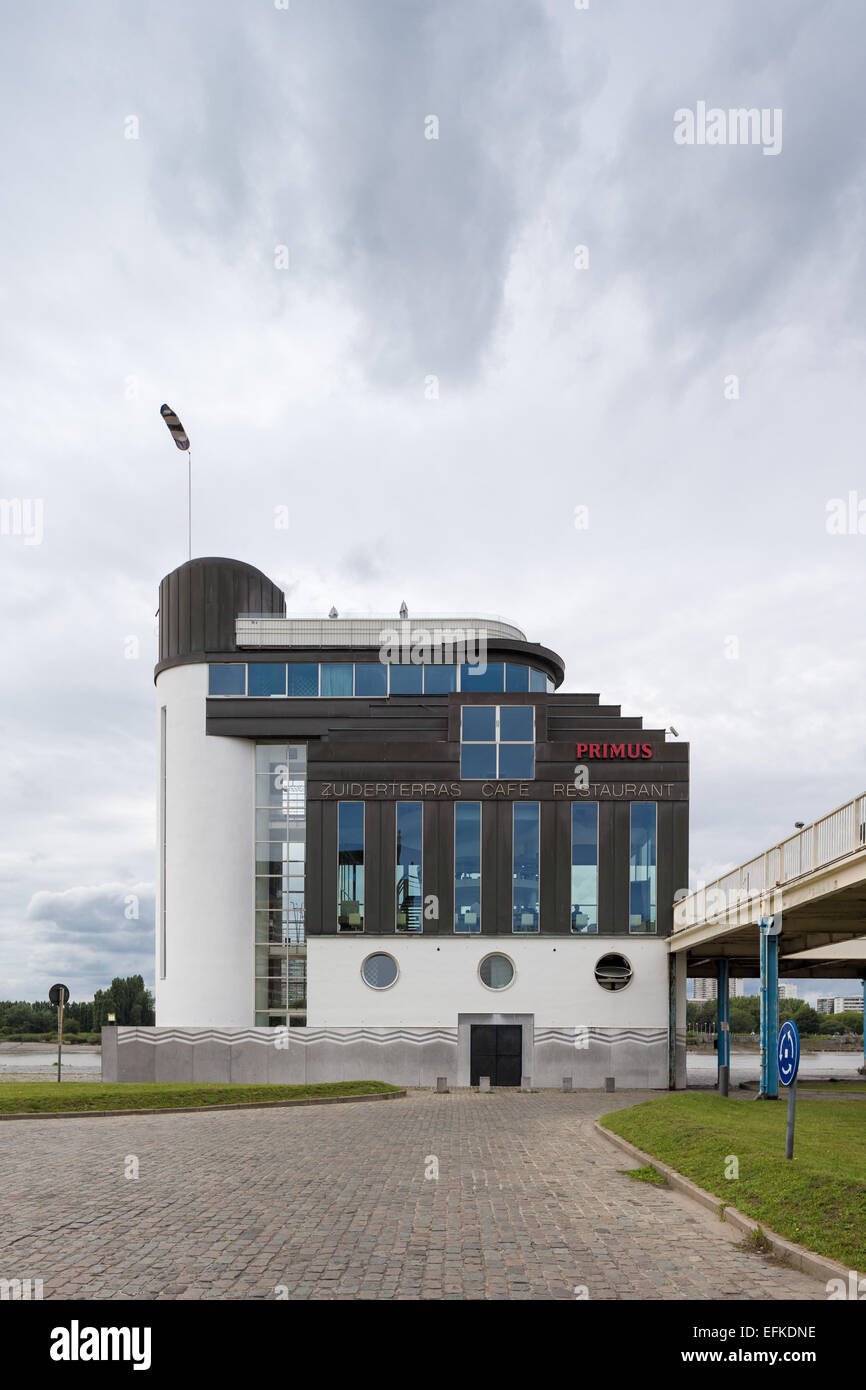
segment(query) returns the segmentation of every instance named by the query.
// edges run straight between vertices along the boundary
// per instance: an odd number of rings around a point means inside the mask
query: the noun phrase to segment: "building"
[[[790,1000],[798,998],[798,986],[795,982],[780,980],[778,984],[778,996],[780,1000]]]
[[[179,567],[160,584],[160,649],[155,675],[160,745],[156,1029],[120,1029],[107,1047],[105,1078],[333,1080],[350,1075],[429,1085],[442,1074],[459,1086],[489,1074],[494,1084],[517,1084],[528,1074],[537,1085],[601,1085],[607,1075],[624,1085],[666,1087],[669,1082],[669,936],[674,892],[688,880],[689,748],[592,694],[567,693],[561,657],[500,618],[286,618],[283,593],[250,565],[224,559],[197,559]]]
[[[864,1004],[863,995],[839,997],[819,996],[816,1003],[816,1008],[819,1013],[831,1014],[851,1011],[862,1013]]]
[[[718,994],[718,983],[715,978],[708,976],[700,976],[693,979],[692,984],[693,988],[692,999],[696,1002],[703,1002],[716,999]],[[729,981],[729,997],[743,997],[745,983],[744,979],[737,977],[731,977]]]

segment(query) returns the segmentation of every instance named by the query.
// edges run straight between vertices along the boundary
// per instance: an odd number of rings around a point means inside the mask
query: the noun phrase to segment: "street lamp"
[[[163,404],[159,410],[178,449],[187,453],[188,459],[188,535],[189,557],[191,561],[191,461],[190,440],[178,416],[167,404]]]

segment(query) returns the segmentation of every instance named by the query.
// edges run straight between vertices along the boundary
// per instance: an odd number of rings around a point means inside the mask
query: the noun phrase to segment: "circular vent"
[[[365,983],[372,988],[383,989],[390,987],[397,980],[398,966],[396,960],[390,955],[386,953],[377,953],[367,957],[362,966],[362,975]]]
[[[633,972],[630,962],[622,955],[611,953],[600,958],[595,967],[595,977],[599,985],[606,990],[613,991],[624,989],[631,981]]]
[[[503,989],[510,985],[514,977],[514,967],[509,958],[501,954],[492,954],[485,957],[480,964],[479,973],[482,982],[487,988],[495,990]]]

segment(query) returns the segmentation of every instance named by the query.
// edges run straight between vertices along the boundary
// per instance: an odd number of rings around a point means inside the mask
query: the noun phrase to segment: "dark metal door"
[[[503,1025],[483,1024],[470,1026],[470,1085],[478,1085],[481,1076],[489,1076],[492,1086],[519,1086],[521,1082],[522,1060],[522,1025]]]

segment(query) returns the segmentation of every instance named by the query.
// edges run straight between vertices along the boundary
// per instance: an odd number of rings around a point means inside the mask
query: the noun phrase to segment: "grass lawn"
[[[772,1230],[816,1252],[841,1261],[853,1269],[866,1270],[866,1109],[850,1100],[812,1096],[797,1106],[794,1159],[785,1160],[786,1095],[779,1102],[747,1101],[703,1094],[674,1094],[604,1115],[602,1124]],[[731,1155],[739,1160],[739,1178],[727,1179],[724,1173]]]
[[[65,1111],[128,1110],[168,1107],[194,1108],[222,1104],[378,1094],[401,1089],[380,1081],[356,1081],[302,1085],[258,1085],[236,1084],[148,1083],[54,1082],[0,1083],[0,1113]]]

